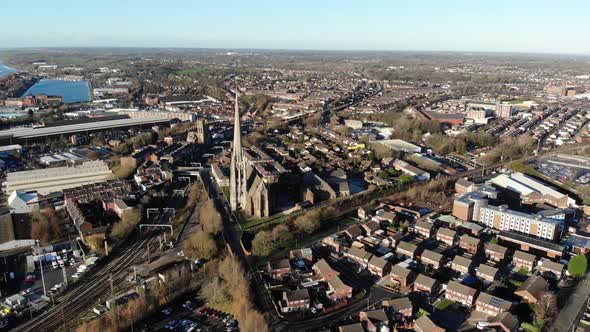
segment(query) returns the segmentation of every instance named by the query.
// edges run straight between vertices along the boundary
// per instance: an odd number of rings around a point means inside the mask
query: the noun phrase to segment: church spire
[[[234,133],[231,157],[230,176],[230,208],[234,211],[241,207],[244,208],[244,206],[240,206],[245,198],[245,185],[246,177],[242,151],[241,136],[241,127],[238,98],[238,89],[236,83],[235,92],[234,129]]]

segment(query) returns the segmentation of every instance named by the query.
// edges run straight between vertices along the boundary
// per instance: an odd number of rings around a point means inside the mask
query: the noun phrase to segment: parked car
[[[184,303],[183,303],[182,307],[187,310],[193,310],[195,306],[194,305],[194,304],[189,300]]]

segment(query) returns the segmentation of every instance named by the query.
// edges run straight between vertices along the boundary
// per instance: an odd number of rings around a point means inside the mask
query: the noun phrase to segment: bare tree
[[[183,241],[183,250],[185,254],[189,257],[204,259],[209,259],[216,255],[218,250],[217,245],[211,234],[207,233],[203,231],[196,231],[191,234],[187,239]]]
[[[549,291],[544,293],[534,306],[535,324],[537,327],[542,328],[546,324],[553,320],[557,313],[557,295]]]
[[[217,210],[212,200],[208,200],[203,203],[199,209],[199,220],[202,228],[205,232],[217,235],[222,229],[222,221],[221,216]]]

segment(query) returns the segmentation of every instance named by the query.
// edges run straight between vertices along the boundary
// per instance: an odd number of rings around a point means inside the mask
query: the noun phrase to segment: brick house
[[[457,232],[448,228],[439,228],[436,234],[436,240],[445,243],[446,245],[451,247],[455,245]]]
[[[357,225],[352,225],[354,226],[351,226],[342,232],[345,235],[352,241],[354,241],[360,236],[363,234],[361,227]]]
[[[444,262],[444,256],[440,254],[430,250],[424,250],[421,255],[421,262],[425,265],[431,266],[435,269],[439,269]]]
[[[485,314],[494,316],[502,312],[509,311],[512,305],[513,304],[509,301],[496,297],[482,291],[477,298],[476,303],[476,310],[485,313]]]
[[[455,281],[450,281],[447,286],[445,294],[445,298],[459,303],[469,308],[471,308],[474,304],[475,297],[477,294],[477,290],[459,283]]]
[[[491,283],[492,282],[499,279],[498,278],[499,274],[499,270],[496,268],[488,265],[482,264],[476,269],[476,275],[478,278]]]
[[[467,252],[473,255],[474,255],[478,252],[479,248],[481,242],[480,239],[472,237],[466,234],[465,234],[460,237],[459,246]]]
[[[410,258],[413,259],[416,257],[418,251],[418,247],[415,245],[411,243],[403,241],[400,241],[398,244],[395,252],[400,255],[402,255]]]
[[[382,258],[376,256],[372,256],[369,260],[367,267],[370,272],[380,277],[382,277],[390,273],[392,265],[391,262],[387,261]]]
[[[522,268],[526,268],[529,272],[533,271],[537,257],[535,255],[527,253],[522,251],[516,250],[513,256],[512,262],[515,270],[519,270]]]
[[[365,330],[362,324],[360,323],[355,323],[353,324],[346,325],[340,326],[338,328],[338,332],[365,332]]]
[[[545,276],[556,277],[554,278],[561,279],[563,276],[564,271],[566,267],[562,264],[555,262],[551,261],[551,260],[546,258],[542,258],[539,262],[538,264],[538,268],[539,272]]]
[[[440,290],[440,284],[438,281],[423,274],[418,274],[413,286],[415,292],[421,293],[426,295],[430,297],[431,296],[435,296]]]
[[[359,311],[359,318],[361,322],[364,322],[368,332],[375,332],[380,331],[384,328],[388,328],[389,324],[389,317],[384,308],[380,308],[382,309],[378,309],[367,311]]]
[[[332,251],[337,253],[341,252],[342,249],[346,247],[347,246],[342,244],[345,244],[346,240],[344,240],[345,236],[338,234],[333,234],[331,235],[326,237],[321,240],[321,243],[326,246]]]
[[[507,248],[493,243],[486,243],[484,247],[485,253],[486,258],[492,261],[496,262],[500,262],[506,258],[507,250]]]
[[[370,221],[360,226],[365,235],[368,236],[372,235],[374,232],[380,229],[380,225],[379,222],[375,221]]]
[[[490,327],[495,327],[499,328],[502,332],[516,332],[520,330],[520,323],[518,319],[509,312],[503,312],[493,317],[488,321]]]
[[[326,294],[331,301],[336,302],[346,300],[352,297],[352,287],[346,285],[337,275],[331,279],[327,281],[328,288]]]
[[[340,273],[332,269],[325,259],[320,260],[314,264],[312,268],[316,275],[318,281],[324,281],[332,279],[334,277],[338,276]]]
[[[282,260],[270,262],[267,263],[267,271],[271,277],[271,278],[275,279],[279,279],[288,274],[291,272],[291,267],[290,263],[288,259],[282,259]]]
[[[366,268],[370,258],[371,258],[372,254],[362,249],[359,249],[355,247],[351,247],[348,251],[344,252],[344,257],[346,257],[362,266]]]
[[[433,323],[431,319],[426,315],[422,315],[421,317],[415,320],[415,331],[420,332],[442,332],[446,331],[445,329],[440,327]]]
[[[528,302],[533,304],[537,302],[549,288],[549,284],[547,282],[543,277],[539,276],[530,276],[514,293]]]
[[[412,317],[413,313],[413,307],[412,303],[408,297],[399,298],[387,300],[382,301],[383,307],[392,309],[391,310],[395,313],[394,316],[395,319],[398,320],[402,317],[406,317],[407,318]]]
[[[307,289],[298,289],[298,290],[286,292],[283,292],[282,297],[282,301],[280,302],[281,312],[291,312],[295,311],[306,310],[310,308],[310,302],[309,293]]]
[[[472,182],[462,178],[459,178],[455,183],[455,192],[460,194],[464,194],[475,190],[476,188],[475,184]]]
[[[394,212],[390,212],[383,209],[378,209],[372,219],[373,220],[381,223],[382,222],[389,224],[394,224],[398,219],[397,214]]]
[[[414,233],[418,234],[423,237],[428,238],[432,237],[433,229],[433,224],[426,222],[427,221],[418,220],[414,225],[413,227]]]
[[[311,263],[313,260],[313,256],[312,249],[310,248],[300,248],[302,249],[297,249],[289,251],[289,258],[292,259],[301,259],[305,261],[307,263]]]
[[[458,255],[454,257],[454,258],[451,262],[451,269],[462,274],[469,273],[472,267],[473,263],[474,262],[470,259]]]
[[[398,265],[394,265],[391,270],[390,276],[392,280],[397,282],[399,283],[401,287],[406,287],[410,285],[414,280],[415,274],[413,271]]]

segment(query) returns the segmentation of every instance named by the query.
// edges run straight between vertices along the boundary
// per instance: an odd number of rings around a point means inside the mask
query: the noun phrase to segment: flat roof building
[[[105,181],[112,177],[112,172],[104,161],[96,160],[98,161],[88,161],[81,164],[81,165],[32,170],[26,171],[7,173],[4,191],[9,194],[15,191],[20,191],[24,192],[35,191],[40,194],[45,195],[55,192],[59,192],[67,189],[89,184]]]
[[[501,174],[490,180],[490,183],[497,187],[517,193],[525,204],[530,204],[545,203],[560,208],[575,207],[576,203],[574,199],[565,194],[559,192],[553,188],[531,177],[519,172],[514,173],[509,175]]]

